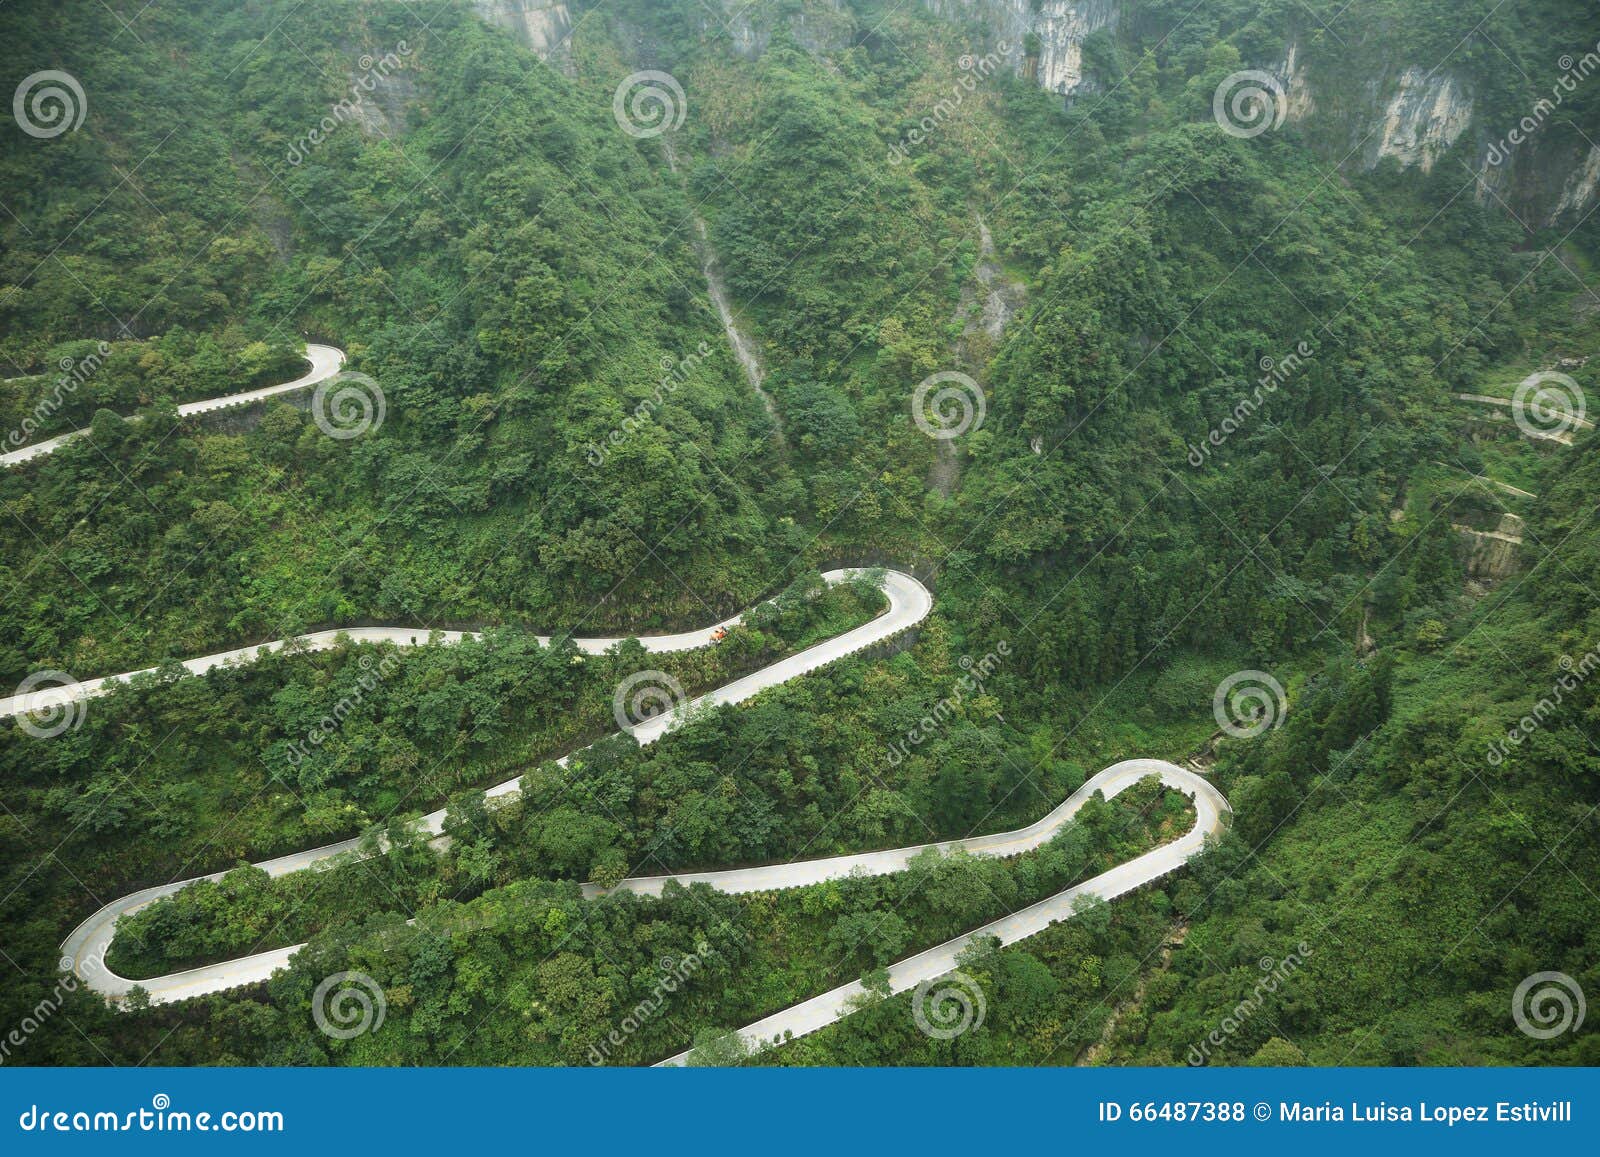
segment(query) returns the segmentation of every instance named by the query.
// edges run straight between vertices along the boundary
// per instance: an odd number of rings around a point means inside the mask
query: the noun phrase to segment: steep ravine
[[[1003,268],[998,259],[991,232],[985,220],[979,216],[978,222],[980,249],[975,275],[983,292],[982,314],[977,323],[991,339],[998,341],[1010,321],[1016,316],[1026,296],[1025,286],[1020,282],[1007,279]]]
[[[714,248],[704,219],[691,208],[691,216],[697,235],[696,247],[700,257],[708,294],[717,313],[732,351],[753,390],[760,399],[774,426],[775,435],[781,446],[785,441],[784,428],[774,400],[764,388],[764,370],[753,343],[739,327],[730,302]],[[676,155],[670,141],[663,140],[668,166],[674,175],[678,174]]]
[[[696,214],[693,218],[698,235],[703,275],[706,281],[708,293],[722,323],[731,348],[750,384],[781,431],[781,423],[773,399],[763,388],[764,372],[759,359],[749,339],[739,328],[730,304],[725,286],[704,220]]]
[[[963,289],[955,320],[965,323],[959,349],[963,365],[977,366],[987,361],[1011,320],[1019,313],[1026,296],[1026,287],[1022,282],[1008,279],[998,258],[991,231],[983,217],[978,216],[979,252],[974,271],[976,286]],[[927,486],[947,498],[955,491],[960,479],[960,458],[953,440],[936,440],[934,448],[934,459],[927,478]],[[987,342],[971,340],[980,334],[987,338]]]

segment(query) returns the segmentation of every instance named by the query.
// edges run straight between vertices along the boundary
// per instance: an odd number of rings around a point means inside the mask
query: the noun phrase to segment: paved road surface
[[[1552,442],[1571,447],[1574,443],[1574,437],[1569,431],[1549,432],[1528,427],[1519,421],[1518,425],[1523,435],[1531,440]],[[1457,393],[1452,395],[1456,400],[1507,409],[1513,409],[1515,404],[1512,399],[1469,393]],[[1594,423],[1579,415],[1568,415],[1567,419],[1573,427],[1583,430],[1594,429]],[[1496,414],[1497,419],[1504,420],[1502,415]]]
[[[628,879],[615,889],[658,896],[670,878],[686,885],[700,882],[732,894],[805,886],[858,873],[874,875],[904,871],[914,857],[930,847],[1003,857],[1013,856],[1045,845],[1097,791],[1108,799],[1151,776],[1193,797],[1197,822],[1188,834],[1036,904],[895,964],[889,970],[891,991],[901,992],[955,969],[959,952],[978,936],[996,936],[1005,945],[1038,933],[1054,922],[1070,918],[1084,897],[1111,899],[1175,871],[1202,850],[1206,838],[1221,832],[1230,806],[1214,785],[1190,770],[1160,759],[1131,759],[1103,769],[1046,816],[1022,829],[956,841],[749,868]],[[672,711],[627,728],[642,745],[655,741],[704,705],[733,704],[895,635],[927,617],[933,597],[916,578],[890,570],[883,581],[890,609],[874,620],[714,690]],[[81,923],[62,943],[63,957],[89,988],[113,999],[126,995],[135,982],[111,973],[103,963],[119,918],[196,881],[182,880],[148,888],[113,901]],[[304,945],[295,945],[140,982],[154,1004],[182,1000],[266,980]],[[863,988],[853,981],[739,1030],[751,1046],[810,1033],[848,1015]],[[348,840],[257,864],[272,876],[331,867],[339,857],[357,852],[358,840]],[[314,650],[332,646],[339,635],[406,646],[429,643],[429,636],[403,628],[369,628],[300,637],[299,643]],[[717,627],[737,624],[738,616],[702,630],[640,639],[647,651],[660,652],[706,646]],[[248,661],[261,650],[282,648],[282,642],[193,659],[186,666],[199,673],[221,664]],[[602,653],[620,638],[574,640],[585,653]],[[421,818],[420,829],[440,836],[445,813],[439,810]],[[490,798],[516,793],[520,780],[510,780],[486,790]],[[432,641],[446,643],[467,637],[459,632],[437,632]],[[85,695],[97,693],[104,680],[78,685]],[[832,584],[854,572],[832,571],[823,576]],[[601,894],[596,885],[583,886],[586,897]],[[687,1052],[661,1063],[684,1064]]]
[[[931,611],[932,597],[912,576],[890,571],[885,575],[885,590],[891,606],[877,619],[704,695],[695,702],[736,703],[765,688],[779,684],[915,625]],[[185,660],[181,665],[198,676],[216,667],[253,662],[262,654],[279,651],[291,644],[301,651],[319,651],[334,648],[345,638],[355,642],[386,643],[402,647],[455,643],[478,636],[477,632],[423,630],[409,627],[362,627],[321,631]],[[118,683],[158,671],[155,667],[59,686],[41,687],[31,693],[0,698],[0,719],[99,696]],[[676,634],[639,637],[646,652],[675,652],[710,645],[714,631],[739,624],[742,614],[698,630]],[[677,723],[677,716],[661,715],[632,730],[641,742],[647,742]],[[582,653],[599,655],[631,636],[572,639]],[[823,573],[825,581],[836,584],[853,571],[837,570]],[[542,645],[550,645],[552,636],[537,636]]]
[[[312,367],[305,375],[290,382],[211,399],[182,404],[178,408],[179,416],[188,416],[247,404],[271,397],[311,387],[339,372],[345,357],[343,351],[331,346],[308,344],[305,350]],[[63,444],[82,435],[83,429],[58,436],[0,455],[0,467],[9,467],[52,453]]]
[[[891,992],[903,992],[955,970],[959,953],[978,937],[993,936],[1006,945],[1037,934],[1054,923],[1070,918],[1085,899],[1093,897],[1108,901],[1177,870],[1202,850],[1207,837],[1221,834],[1230,806],[1213,784],[1188,769],[1157,759],[1130,759],[1110,766],[1092,777],[1064,803],[1033,825],[1016,831],[961,841],[765,868],[683,876],[684,883],[699,879],[731,892],[800,886],[861,870],[870,875],[902,870],[913,856],[932,845],[947,851],[958,846],[980,855],[1011,856],[1044,845],[1098,790],[1109,799],[1152,775],[1193,798],[1197,823],[1186,835],[1035,904],[892,965],[888,970]],[[738,1030],[750,1048],[812,1033],[846,1016],[866,991],[858,980],[795,1005]],[[620,886],[655,894],[665,878],[648,881],[626,881]],[[685,1064],[690,1056],[688,1050],[660,1063],[666,1067]]]
[[[883,578],[889,609],[871,621],[729,683],[627,729],[641,745],[655,741],[697,709],[711,705],[734,704],[900,633],[922,621],[932,609],[932,595],[913,576],[889,570]],[[64,941],[61,952],[91,989],[113,998],[125,995],[135,982],[112,974],[102,964],[118,919],[195,881],[186,879],[148,888],[113,901],[83,921]],[[141,982],[154,1003],[179,1000],[263,980],[280,968],[300,945]],[[360,839],[351,839],[258,863],[273,877],[303,870],[331,867],[335,858],[356,851]],[[362,641],[382,641],[404,646],[428,644],[428,634],[404,628],[367,628],[345,632],[322,632],[296,639],[311,650],[332,647],[341,633]],[[639,638],[646,651],[663,652],[710,646],[713,631],[739,623],[741,615],[699,630],[672,635]],[[188,660],[185,666],[197,674],[226,663],[248,662],[261,651],[281,649],[283,641]],[[47,701],[63,702],[99,694],[110,679],[48,689],[57,694]],[[583,652],[600,655],[625,637],[573,640]],[[442,809],[421,817],[421,829],[435,835],[442,833],[445,814]],[[492,798],[518,792],[521,777],[490,787],[485,794]],[[825,571],[824,580],[833,585],[859,571]],[[20,705],[16,697],[0,702],[0,715],[14,713]],[[461,632],[436,632],[438,642],[456,642],[466,636]],[[43,691],[30,698],[37,709]],[[217,880],[222,872],[197,878]]]

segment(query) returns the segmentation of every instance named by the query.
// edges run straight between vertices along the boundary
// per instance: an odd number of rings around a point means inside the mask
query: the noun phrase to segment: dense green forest
[[[162,668],[85,706],[81,726],[44,740],[7,721],[0,731],[0,1024],[61,1004],[9,1059],[22,1064],[648,1064],[700,1042],[706,1059],[766,1064],[1184,1064],[1225,1018],[1239,1019],[1204,1064],[1600,1063],[1594,1027],[1542,1041],[1517,1032],[1508,1008],[1524,976],[1558,970],[1600,994],[1600,699],[1589,681],[1551,693],[1600,646],[1600,443],[1580,424],[1569,443],[1533,440],[1461,394],[1509,400],[1527,375],[1559,367],[1592,417],[1600,411],[1600,226],[1570,171],[1600,130],[1600,82],[1575,85],[1497,186],[1479,156],[1600,42],[1600,16],[1576,3],[1398,0],[1148,3],[1083,39],[1079,92],[1047,93],[979,5],[757,0],[736,35],[698,0],[570,3],[571,35],[542,55],[462,4],[264,0],[63,6],[20,0],[1,11],[9,86],[44,68],[71,73],[88,102],[82,126],[48,138],[0,128],[0,421],[14,446],[77,428],[86,435],[0,477],[0,682]],[[585,898],[581,884],[903,846],[1019,827],[1041,817],[1105,764],[1136,755],[1196,762],[1233,803],[1229,831],[1186,870],[1009,947],[980,944],[963,959],[989,1014],[954,1041],[926,1035],[877,970],[1187,832],[1193,808],[1150,784],[1089,808],[1045,849],[1011,860],[932,856],[904,874],[738,897],[699,887]],[[937,598],[912,647],[840,661],[641,748],[611,726],[613,689],[646,664],[698,692],[871,618],[882,598],[858,583],[821,592],[816,571],[848,562],[917,567]],[[125,920],[109,963],[131,979],[309,940],[267,984],[175,1005],[113,1009],[56,971],[64,934],[104,902],[150,883],[233,869]],[[301,399],[182,420],[175,405],[296,377],[306,340],[337,344],[386,401],[384,421],[356,439],[329,438]],[[174,661],[318,628],[370,623],[490,628],[480,642],[403,651],[357,644],[184,677]],[[1471,93],[1470,128],[1422,165],[1383,152],[1386,92],[1412,67]],[[718,1035],[861,976],[876,996],[835,1026],[751,1058]],[[310,1012],[319,981],[344,970],[376,977],[388,1001],[382,1030],[345,1042],[318,1033]],[[566,637],[697,628],[776,595],[715,650],[581,657]],[[1276,729],[1219,739],[1212,696],[1231,672],[1269,671],[1286,691]],[[1293,116],[1255,136],[1226,131],[1213,98],[1238,72],[1274,68]],[[682,123],[642,134],[616,102],[641,69],[672,76]],[[931,439],[917,390],[934,373],[965,374],[970,429]],[[269,879],[249,862],[359,835],[370,853],[327,871]],[[995,669],[902,759],[892,754],[982,655]],[[706,267],[714,267],[765,376],[753,390],[720,321]],[[664,960],[685,974],[638,1031],[600,1049],[617,1023],[660,990]],[[302,759],[294,741],[354,697],[333,738]],[[443,854],[410,830],[416,815],[448,807]],[[482,787],[521,776],[517,803],[485,807]]]

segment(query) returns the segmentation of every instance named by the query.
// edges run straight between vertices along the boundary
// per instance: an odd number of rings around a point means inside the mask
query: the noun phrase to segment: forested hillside
[[[779,1064],[1600,1064],[1593,1026],[1543,1041],[1518,1031],[1507,1010],[1523,977],[1558,970],[1600,994],[1600,703],[1588,674],[1600,663],[1600,447],[1588,422],[1525,437],[1519,382],[1558,372],[1569,406],[1600,414],[1600,231],[1580,140],[1600,139],[1600,79],[1582,77],[1502,166],[1485,153],[1600,46],[1600,17],[1578,3],[1382,1],[1132,6],[1065,46],[1010,41],[1008,5],[854,0],[572,2],[559,44],[536,43],[482,19],[490,5],[268,0],[71,6],[19,0],[0,11],[9,85],[57,68],[82,87],[83,124],[53,136],[0,127],[0,418],[16,446],[78,428],[86,435],[0,476],[0,687],[158,667],[47,739],[10,720],[0,730],[1,1020],[58,999],[63,1011],[13,1055],[17,1063],[641,1064],[701,1043],[704,1058]],[[718,1034],[887,966],[1187,832],[1193,807],[1152,785],[1094,805],[1046,848],[1010,860],[934,856],[906,874],[735,897],[698,886],[586,899],[580,885],[921,844],[1028,825],[1107,764],[1136,755],[1196,762],[1233,804],[1229,832],[1182,873],[966,964],[989,1013],[954,1041],[918,1030],[905,995],[877,1000],[817,1035],[744,1059]],[[699,692],[873,617],[882,598],[858,583],[822,591],[815,572],[841,563],[914,567],[937,597],[912,646],[852,658],[698,719],[648,749],[607,734],[618,683],[648,665]],[[58,945],[83,916],[130,890],[366,834],[369,858],[277,880],[246,867],[126,919],[110,963],[131,979],[310,940],[269,983],[155,1009],[61,987]],[[176,405],[292,379],[307,340],[343,348],[369,408],[357,437],[333,436],[311,396],[183,419]],[[492,628],[480,642],[407,652],[365,643],[186,677],[174,661],[313,629],[370,624]],[[378,978],[388,1023],[355,1041],[318,1033],[309,1013],[319,980],[345,970]],[[564,637],[700,628],[776,594],[717,650],[583,657]],[[1280,689],[1260,727],[1227,728],[1218,696],[1232,674],[1267,674]],[[1266,127],[1240,129],[1219,97],[1241,72],[1265,75]],[[696,962],[638,1033],[602,1049],[612,1027],[659,993],[661,960]],[[448,804],[448,850],[432,849],[407,821]],[[334,738],[303,759],[294,743],[354,696]],[[1039,71],[1070,49],[1079,80],[1048,92]],[[481,788],[522,773],[518,802],[486,807]]]

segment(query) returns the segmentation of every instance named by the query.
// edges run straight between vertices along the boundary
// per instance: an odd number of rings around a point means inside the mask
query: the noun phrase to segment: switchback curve
[[[176,410],[182,417],[245,405],[272,397],[312,387],[338,373],[345,360],[345,352],[331,346],[308,344],[305,353],[311,365],[307,373],[289,382],[210,399],[181,404]],[[81,429],[44,440],[0,455],[0,467],[12,467],[52,453],[65,443],[83,435],[86,431]]]
[[[301,944],[139,982],[115,975],[103,964],[119,918],[201,879],[218,880],[223,872],[145,888],[109,903],[80,923],[61,945],[62,957],[90,989],[110,998],[124,997],[138,982],[149,994],[152,1004],[185,999],[264,980],[285,963]],[[933,608],[932,594],[912,575],[890,570],[882,573],[889,609],[872,620],[726,684],[667,711],[625,728],[642,745],[652,743],[702,707],[740,703],[763,691],[893,637],[921,622]],[[46,689],[0,701],[0,716],[81,700],[105,692],[113,682],[129,676],[112,677]],[[292,640],[306,650],[334,647],[341,635],[360,641],[384,642],[404,647],[429,643],[429,633],[407,628],[361,628],[345,632],[325,631]],[[359,837],[258,863],[272,877],[330,865],[335,858],[358,850]],[[742,614],[700,630],[638,639],[647,652],[671,652],[709,646],[717,630],[737,625]],[[251,661],[260,653],[281,650],[287,642],[282,641],[200,657],[183,664],[199,674],[218,666]],[[581,652],[600,655],[626,637],[572,639]],[[438,837],[443,832],[444,810],[421,817],[420,830]],[[490,799],[517,793],[521,777],[492,786],[485,793]],[[833,569],[822,576],[831,586],[863,571]],[[472,636],[464,632],[435,632],[432,640],[451,644]]]
[[[1173,872],[1203,850],[1207,838],[1220,835],[1232,808],[1217,788],[1195,772],[1164,760],[1142,758],[1121,761],[1092,776],[1060,806],[1029,827],[984,837],[774,867],[624,881],[618,888],[657,894],[666,878],[705,883],[729,892],[755,891],[804,885],[861,871],[869,876],[903,870],[914,856],[932,846],[946,852],[961,849],[977,855],[1007,857],[1042,847],[1098,792],[1108,799],[1152,776],[1191,797],[1196,809],[1196,824],[1183,836],[1025,908],[893,964],[887,969],[890,993],[901,993],[956,969],[960,953],[978,938],[996,937],[1002,945],[1018,942],[1076,914],[1082,901],[1093,898],[1108,901]],[[846,1017],[868,993],[860,981],[854,981],[792,1006],[737,1030],[747,1049],[805,1036]],[[658,1067],[687,1065],[692,1049],[662,1061]],[[793,883],[780,878],[785,869],[801,869]]]
[[[1231,808],[1215,786],[1189,769],[1158,759],[1128,759],[1100,771],[1043,818],[1019,830],[961,840],[758,867],[626,879],[612,890],[659,896],[669,879],[687,886],[699,882],[732,894],[805,886],[854,874],[879,875],[905,870],[915,856],[931,848],[1007,858],[1044,846],[1098,792],[1108,799],[1153,776],[1194,799],[1196,822],[1187,834],[1044,900],[897,963],[888,970],[890,991],[899,993],[953,970],[960,952],[977,937],[992,936],[1009,945],[1072,916],[1084,898],[1109,900],[1173,872],[1202,850],[1207,838],[1221,833]],[[112,974],[103,964],[119,919],[200,879],[219,879],[222,872],[144,889],[109,903],[77,926],[62,944],[63,962],[92,990],[115,1001],[139,984],[154,1003],[177,1001],[263,981],[285,965],[303,945],[295,945],[138,982]],[[932,595],[912,576],[892,569],[883,573],[890,609],[874,620],[707,693],[676,709],[627,728],[640,744],[652,743],[703,706],[737,703],[838,659],[890,638],[923,620],[932,609]],[[750,1046],[806,1035],[847,1016],[865,992],[859,981],[843,985],[745,1027],[738,1034]],[[335,858],[357,851],[360,840],[348,840],[257,864],[272,877],[331,865]],[[347,632],[324,632],[296,640],[310,650],[333,646],[339,636],[406,646],[429,642],[428,636],[402,628],[368,628]],[[717,628],[738,623],[737,617],[698,631],[639,639],[647,651],[662,652],[707,646]],[[281,649],[284,641],[191,660],[185,665],[197,673],[225,663],[248,661],[257,651]],[[421,818],[421,831],[440,836],[446,813],[439,810]],[[586,653],[603,653],[620,638],[573,640]],[[487,789],[489,799],[519,792],[520,777]],[[103,692],[110,679],[76,685],[85,697]],[[461,632],[435,632],[434,642],[454,642],[468,636]],[[823,575],[831,585],[859,572],[840,570]],[[676,1066],[690,1059],[686,1051],[661,1063]],[[588,883],[582,893],[592,899],[603,890]],[[16,709],[10,700],[0,703],[0,713]]]

